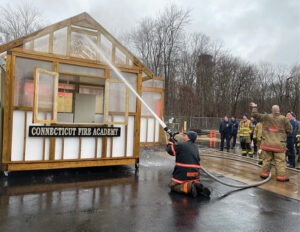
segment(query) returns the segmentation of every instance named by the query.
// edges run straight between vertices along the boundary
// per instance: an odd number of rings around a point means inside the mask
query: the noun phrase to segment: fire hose
[[[246,184],[242,185],[238,185],[227,183],[220,179],[215,176],[206,170],[205,168],[201,167],[201,170],[205,173],[211,178],[220,183],[227,186],[235,188],[241,188],[241,189],[245,188],[256,187],[262,185],[266,183],[270,180],[272,176],[271,173],[269,175],[265,180],[248,185]],[[218,156],[217,155],[201,154],[200,157],[202,156],[209,157],[226,159],[231,160],[237,161],[250,164],[255,166],[260,167],[260,165],[256,164],[246,160],[242,160],[230,157]]]

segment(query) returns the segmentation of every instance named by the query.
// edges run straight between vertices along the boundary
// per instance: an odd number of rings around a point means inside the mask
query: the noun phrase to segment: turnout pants
[[[242,137],[244,138],[244,142],[243,140],[242,142],[240,137],[240,142],[242,150],[242,154],[245,155],[248,153],[249,155],[253,155],[253,151],[251,145],[251,141],[250,136],[248,137]]]
[[[260,161],[262,158],[262,150],[260,149],[261,141],[262,140],[257,140],[257,145],[258,153],[257,151],[258,155]]]
[[[271,163],[273,159],[275,163],[276,178],[279,179],[285,179],[286,177],[286,164],[285,153],[283,152],[277,152],[262,150],[263,163],[262,167],[262,171],[261,176],[267,177],[268,176],[271,169]]]
[[[175,192],[187,194],[189,194],[191,191],[192,182],[200,182],[198,181],[192,181],[186,182],[181,184],[173,181],[171,181],[171,183],[169,185],[170,189]]]

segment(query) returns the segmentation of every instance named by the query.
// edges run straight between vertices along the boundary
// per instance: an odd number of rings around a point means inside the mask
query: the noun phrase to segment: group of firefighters
[[[300,122],[296,120],[296,115],[292,112],[288,112],[286,117],[280,114],[280,109],[278,105],[274,105],[270,114],[265,113],[263,114],[258,113],[256,103],[249,104],[252,108],[251,120],[247,119],[249,115],[245,114],[239,124],[234,116],[230,122],[228,116],[225,117],[220,126],[221,142],[220,150],[224,149],[224,139],[228,145],[226,147],[228,152],[230,148],[230,140],[233,139],[231,148],[235,148],[236,138],[239,136],[242,149],[242,155],[252,157],[257,152],[260,164],[262,164],[262,170],[260,177],[264,179],[270,175],[271,167],[271,163],[274,159],[275,164],[276,180],[281,182],[290,181],[286,174],[286,157],[288,157],[289,167],[295,167],[295,143],[297,152],[299,152],[300,140]],[[201,184],[199,179],[200,159],[197,145],[195,143],[197,137],[197,133],[190,131],[184,134],[184,142],[180,143],[170,137],[167,147],[167,151],[170,155],[175,156],[176,161],[172,180],[169,186],[172,191],[188,194],[194,197],[201,195],[201,196],[210,197],[210,190]],[[254,145],[254,153],[252,149],[252,140]]]
[[[300,141],[300,121],[296,121],[296,116],[293,112],[289,111],[286,115],[285,121],[290,123],[292,127],[292,131],[290,132],[283,130],[278,130],[273,128],[278,127],[277,122],[273,121],[272,127],[266,127],[263,123],[262,119],[268,116],[260,117],[254,112],[252,112],[252,116],[249,121],[248,114],[244,114],[242,119],[239,124],[236,120],[234,116],[230,122],[228,116],[225,116],[223,121],[221,122],[219,131],[221,135],[220,151],[223,151],[224,145],[224,140],[228,141],[227,142],[227,151],[229,151],[230,145],[230,141],[233,137],[232,146],[231,148],[234,148],[236,141],[236,137],[239,136],[242,150],[242,156],[247,156],[253,158],[253,155],[258,154],[259,164],[263,164],[263,150],[270,150],[270,147],[267,147],[264,140],[269,140],[270,135],[272,138],[272,140],[279,140],[287,145],[284,148],[286,155],[288,159],[288,167],[292,168],[296,168],[296,159],[295,152],[299,155]],[[265,132],[263,137],[263,131],[268,130],[271,134]],[[274,109],[276,108],[280,108],[274,105]],[[297,160],[300,161],[299,156]],[[252,141],[253,143],[253,149],[252,146]],[[262,115],[267,115],[266,113]]]

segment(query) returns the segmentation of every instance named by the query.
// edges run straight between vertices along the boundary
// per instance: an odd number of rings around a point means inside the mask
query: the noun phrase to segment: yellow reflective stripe
[[[249,134],[239,134],[240,137],[249,137]]]
[[[300,134],[299,134],[295,136],[297,137],[296,138],[300,137]]]
[[[240,130],[250,130],[250,131],[252,130],[248,127],[241,127]]]

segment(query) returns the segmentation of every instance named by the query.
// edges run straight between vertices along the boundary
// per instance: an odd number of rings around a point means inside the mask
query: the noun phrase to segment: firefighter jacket
[[[239,136],[242,137],[250,137],[250,135],[253,131],[254,128],[252,122],[249,120],[243,120],[239,123],[238,132]]]
[[[286,151],[286,147],[287,139],[286,134],[291,133],[293,129],[288,119],[278,113],[266,114],[260,114],[257,112],[257,108],[253,108],[252,111],[252,115],[257,121],[262,123],[263,124],[262,131],[262,139],[260,148],[264,150],[276,152],[284,152]]]
[[[231,120],[232,128],[232,133],[230,134],[235,135],[237,135],[238,131],[239,123],[237,120],[232,121],[234,120]]]
[[[199,177],[200,162],[200,158],[197,145],[192,142],[191,140],[181,143],[174,143],[170,141],[169,142],[167,146],[167,151],[170,155],[175,156],[176,163],[174,168],[172,181],[182,184],[183,183],[191,181],[196,181],[200,180]]]
[[[256,137],[257,141],[261,141],[262,137],[262,123],[258,122],[260,123],[257,123],[254,129],[253,139],[254,137],[255,139]]]
[[[220,124],[219,129],[220,134],[227,136],[230,136],[232,133],[232,123],[229,121],[226,122],[224,119]]]

